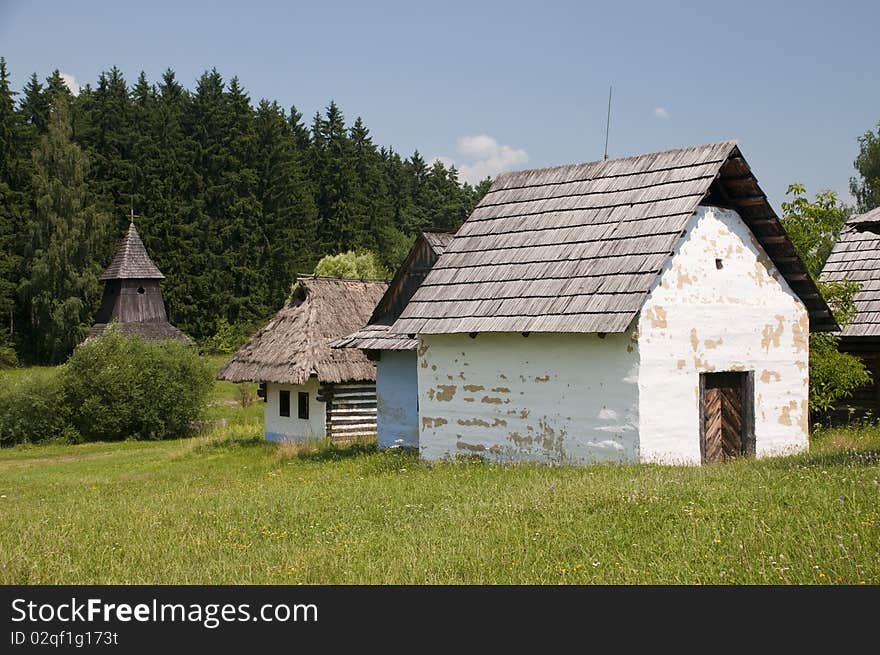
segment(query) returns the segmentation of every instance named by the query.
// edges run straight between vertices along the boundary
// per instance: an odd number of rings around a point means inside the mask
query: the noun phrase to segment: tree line
[[[134,209],[138,229],[153,260],[166,276],[163,290],[171,321],[196,339],[210,337],[221,324],[254,326],[282,306],[296,273],[312,271],[323,255],[349,251],[374,251],[385,268],[396,269],[419,230],[455,231],[488,188],[488,179],[476,186],[460,182],[456,168],[428,162],[416,151],[409,158],[375,143],[361,117],[349,124],[334,101],[307,124],[299,110],[264,99],[254,105],[237,77],[226,81],[217,70],[205,71],[191,91],[180,84],[170,69],[154,84],[142,73],[131,86],[115,66],[73,96],[57,69],[42,83],[34,73],[20,93],[12,91],[5,61],[0,57],[0,346],[13,346],[21,360],[32,362],[62,362],[86,333],[101,297],[98,275],[110,261]]]

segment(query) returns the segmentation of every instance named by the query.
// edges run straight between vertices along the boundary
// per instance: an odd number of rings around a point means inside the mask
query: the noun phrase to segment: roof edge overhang
[[[734,144],[726,160],[721,164],[719,171],[701,203],[734,209],[749,228],[755,238],[792,290],[804,304],[808,312],[811,332],[839,332],[840,327],[793,244],[782,223],[774,211],[738,146]]]

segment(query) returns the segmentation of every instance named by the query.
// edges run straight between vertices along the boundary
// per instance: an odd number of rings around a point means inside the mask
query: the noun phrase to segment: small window
[[[309,394],[306,392],[298,392],[298,417],[301,419],[309,419]]]
[[[719,258],[716,258],[715,261],[716,269],[720,270],[723,269],[723,260]]]
[[[137,292],[139,294],[144,294],[145,292],[145,288],[141,286],[142,287],[138,287]]]
[[[290,417],[290,390],[279,390],[279,415],[283,417]]]

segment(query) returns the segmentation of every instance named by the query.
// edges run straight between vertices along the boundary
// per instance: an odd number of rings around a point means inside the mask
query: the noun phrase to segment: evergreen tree
[[[228,112],[228,123],[224,133],[228,160],[223,175],[222,205],[214,219],[222,226],[220,233],[223,243],[227,244],[221,269],[232,277],[225,290],[229,323],[249,323],[272,311],[268,301],[269,292],[266,276],[263,272],[266,236],[261,208],[257,195],[258,178],[257,140],[254,113],[248,96],[235,77],[231,80],[226,97]]]
[[[43,87],[34,72],[30,78],[22,93],[22,97],[20,108],[24,120],[29,124],[35,127],[39,133],[44,133],[47,128],[49,113],[49,106],[48,101],[43,92]]]
[[[17,238],[26,200],[17,182],[19,166],[17,160],[21,141],[13,94],[10,88],[5,58],[0,58],[0,348],[14,336],[15,291],[21,259],[18,252]]]
[[[258,178],[258,192],[264,224],[265,248],[264,270],[271,271],[268,282],[269,292],[268,300],[270,309],[279,307],[286,298],[291,284],[297,273],[311,270],[318,256],[315,249],[317,211],[302,164],[304,153],[300,149],[302,143],[297,128],[300,119],[285,119],[284,113],[277,104],[262,100],[259,105],[256,114]]]
[[[113,216],[119,231],[126,227],[134,189],[131,156],[134,127],[132,119],[132,107],[127,86],[121,71],[114,66],[111,70],[100,75],[97,86],[88,98],[90,112],[86,131],[78,137],[78,143],[83,146],[90,161],[90,184],[103,210]]]
[[[51,286],[64,298],[88,298],[85,282],[51,278],[46,262],[82,257],[64,250],[50,234],[64,234],[63,225],[90,220],[88,212],[51,210],[48,173],[35,174],[31,153],[47,130],[51,106],[57,103],[69,104],[67,130],[90,163],[83,187],[72,172],[63,178],[81,197],[89,196],[88,210],[109,215],[112,224],[99,265],[105,265],[133,207],[144,243],[167,279],[162,287],[170,319],[198,340],[211,336],[220,324],[254,325],[283,303],[294,274],[311,269],[325,253],[372,250],[387,269],[396,270],[420,229],[456,230],[488,186],[459,184],[456,169],[427,163],[417,151],[406,161],[391,149],[377,147],[361,117],[347,127],[342,111],[333,101],[307,128],[301,112],[293,105],[287,115],[275,102],[263,101],[255,108],[235,77],[226,85],[216,69],[202,74],[193,93],[182,87],[169,69],[154,87],[142,72],[130,90],[117,67],[102,74],[94,87],[86,83],[74,98],[57,70],[42,84],[34,74],[26,85],[16,110],[4,65],[0,69],[0,324],[16,326],[22,354],[59,359],[84,324],[88,301],[77,311],[51,309],[43,291]]]
[[[332,100],[326,111],[326,118],[316,116],[313,132],[315,164],[313,170],[316,177],[316,201],[319,213],[318,240],[325,253],[344,251],[354,246],[358,220],[362,221],[363,217],[357,213],[352,201],[356,183],[352,163],[351,144],[346,128],[343,113]]]
[[[68,102],[68,106],[73,96],[72,92],[62,77],[59,70],[55,69],[47,79],[44,94],[48,106],[52,107],[58,97],[63,97]]]
[[[311,135],[303,120],[303,115],[299,112],[295,106],[291,106],[290,112],[288,120],[293,136],[296,149],[301,155],[305,155],[309,150],[312,143]]]
[[[71,141],[71,130],[67,99],[58,97],[50,113],[48,129],[34,153],[33,212],[28,225],[28,265],[18,290],[30,319],[28,344],[30,353],[40,361],[56,363],[64,360],[89,329],[101,292],[98,276],[108,251],[107,218],[95,206],[87,185],[87,160],[81,149]]]

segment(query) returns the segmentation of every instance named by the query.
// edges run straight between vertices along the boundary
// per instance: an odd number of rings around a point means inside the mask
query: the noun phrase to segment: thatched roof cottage
[[[136,334],[147,340],[178,340],[188,344],[195,343],[188,336],[168,321],[160,284],[164,276],[151,260],[132,220],[122,242],[111,263],[99,278],[105,285],[101,306],[96,316],[96,322],[90,330],[88,337],[100,337],[111,323],[124,335]]]
[[[585,463],[604,460],[694,463],[718,461],[739,455],[793,452],[808,447],[808,331],[837,329],[837,325],[736,143],[729,142],[582,164],[509,173],[499,176],[419,287],[392,329],[419,338],[420,451],[428,459],[470,452],[497,459]]]
[[[857,282],[862,286],[853,299],[856,311],[855,318],[840,331],[838,349],[858,355],[872,374],[873,382],[855,391],[852,397],[846,400],[844,410],[853,409],[858,415],[870,411],[875,414],[880,410],[880,207],[863,214],[854,216],[848,220],[823,269],[821,279],[828,282],[846,280]]]
[[[329,341],[363,326],[387,287],[387,282],[334,278],[300,277],[290,302],[236,352],[218,374],[218,379],[236,382],[259,382],[265,404],[265,436],[271,441],[322,439],[326,436],[335,440],[376,433],[375,365],[359,350],[331,350]]]
[[[331,345],[335,348],[354,348],[363,350],[369,358],[377,363],[377,436],[379,448],[385,448],[398,445],[417,447],[419,430],[418,418],[417,341],[405,334],[394,332],[391,327],[453,237],[450,233],[424,232],[420,234],[374,310],[366,326],[354,333],[334,341]]]

